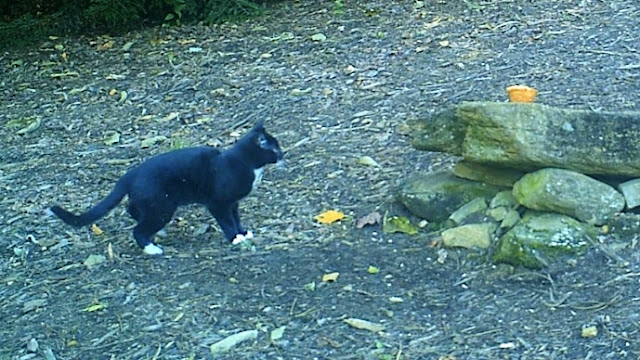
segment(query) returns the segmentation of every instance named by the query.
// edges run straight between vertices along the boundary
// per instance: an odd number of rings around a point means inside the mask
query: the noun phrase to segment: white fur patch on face
[[[149,244],[144,247],[143,252],[148,255],[162,255],[163,253],[163,249],[160,247],[154,244]]]
[[[262,179],[263,175],[263,168],[257,168],[259,169],[254,169],[254,178],[252,186],[252,190],[255,190],[260,183]]]

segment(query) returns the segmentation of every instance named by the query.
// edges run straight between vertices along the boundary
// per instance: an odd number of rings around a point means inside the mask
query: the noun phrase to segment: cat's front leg
[[[236,220],[237,212],[237,208],[234,209],[234,206],[229,207],[217,206],[209,206],[209,211],[214,217],[217,221],[227,239],[234,244],[242,242],[246,240],[246,235],[241,232],[238,226],[238,222]]]
[[[238,230],[238,234],[234,238],[232,241],[233,244],[237,244],[253,238],[254,236],[251,230],[245,230],[241,223],[240,219],[239,214],[238,204],[236,203],[232,208],[232,214],[236,224]]]

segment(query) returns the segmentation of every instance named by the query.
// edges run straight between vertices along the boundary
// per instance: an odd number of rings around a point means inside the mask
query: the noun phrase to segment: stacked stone
[[[606,233],[617,227],[630,227],[629,221],[621,224],[619,214],[625,209],[632,209],[640,206],[640,153],[637,148],[640,143],[640,112],[602,112],[556,108],[539,104],[515,103],[470,102],[442,112],[430,118],[413,122],[410,126],[414,135],[413,146],[419,150],[445,152],[462,158],[451,170],[415,176],[409,179],[399,194],[399,199],[413,213],[432,222],[444,223],[446,228],[441,234],[444,245],[453,246],[492,248],[494,260],[537,268],[547,265],[550,260],[562,254],[584,252],[599,234]],[[640,219],[630,218],[639,224]]]

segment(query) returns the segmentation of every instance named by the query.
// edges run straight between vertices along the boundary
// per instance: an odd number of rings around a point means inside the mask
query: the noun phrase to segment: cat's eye
[[[259,135],[259,144],[261,148],[266,149],[270,148],[269,144],[269,140],[264,134],[260,134],[262,135]]]

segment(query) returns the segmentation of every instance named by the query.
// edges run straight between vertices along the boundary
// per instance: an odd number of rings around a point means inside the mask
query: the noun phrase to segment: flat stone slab
[[[413,131],[413,147],[423,150],[445,152],[463,157],[470,162],[520,169],[529,171],[547,167],[564,168],[588,174],[617,175],[635,177],[640,177],[640,157],[637,150],[640,139],[640,112],[601,112],[560,108],[533,103],[464,102],[453,109],[446,110],[430,118],[417,121],[410,125]]]

